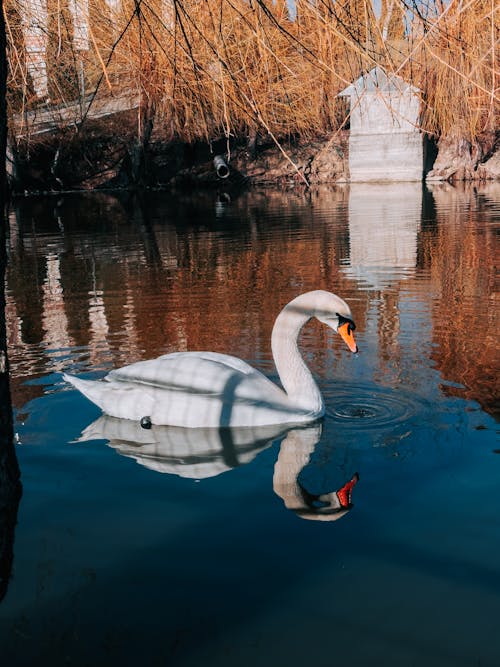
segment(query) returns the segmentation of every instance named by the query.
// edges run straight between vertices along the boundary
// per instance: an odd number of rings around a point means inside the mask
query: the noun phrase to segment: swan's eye
[[[343,316],[338,313],[336,313],[336,314],[338,318],[338,326],[340,327],[345,324],[349,325],[348,326],[347,328],[348,334],[351,334],[356,328],[356,326],[354,322],[348,318],[343,317]]]

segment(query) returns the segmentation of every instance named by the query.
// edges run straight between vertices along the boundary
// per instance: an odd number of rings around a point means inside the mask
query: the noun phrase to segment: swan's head
[[[352,491],[359,479],[359,474],[355,473],[351,479],[339,489],[333,492],[320,495],[312,495],[303,487],[297,478],[297,488],[304,504],[295,510],[298,516],[304,519],[326,521],[335,521],[344,516],[352,509],[353,505],[351,501]]]
[[[356,327],[348,304],[342,299],[336,295],[325,291],[317,291],[317,306],[314,314],[317,319],[340,335],[350,350],[355,353],[359,351],[354,338],[353,333]]]

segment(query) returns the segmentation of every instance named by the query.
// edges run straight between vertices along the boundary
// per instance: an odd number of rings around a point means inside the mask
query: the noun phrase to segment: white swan
[[[64,378],[102,409],[104,413],[114,417],[137,420],[147,416],[152,424],[188,427],[250,427],[277,424],[297,424],[313,421],[324,414],[324,403],[320,392],[298,349],[297,341],[300,330],[307,321],[314,317],[340,334],[352,352],[357,352],[357,347],[352,332],[355,327],[349,307],[341,298],[327,291],[317,290],[300,295],[285,306],[276,319],[272,333],[272,353],[284,391],[255,369],[240,359],[227,355],[209,352],[189,352],[168,354],[153,360],[139,362],[111,371],[102,381],[85,380],[65,374]]]

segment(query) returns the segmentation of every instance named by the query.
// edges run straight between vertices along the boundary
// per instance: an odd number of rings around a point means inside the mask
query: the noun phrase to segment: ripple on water
[[[362,385],[350,385],[346,388],[338,387],[327,388],[324,392],[324,396],[327,407],[326,416],[330,421],[345,428],[350,428],[358,430],[368,430],[393,427],[423,416],[428,411],[428,404],[424,399],[399,388],[395,389]]]

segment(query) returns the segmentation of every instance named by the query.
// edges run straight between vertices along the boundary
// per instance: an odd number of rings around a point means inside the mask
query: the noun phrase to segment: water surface
[[[14,562],[6,595],[0,603],[0,656],[4,665],[294,665],[495,666],[500,664],[500,642],[497,629],[500,600],[500,519],[498,417],[498,286],[495,272],[500,214],[500,188],[496,184],[474,189],[400,184],[396,186],[366,185],[308,193],[256,191],[225,200],[212,194],[119,196],[106,193],[20,200],[12,205],[7,284],[7,309],[17,450],[24,488],[13,538]],[[277,381],[270,351],[271,326],[281,307],[300,292],[321,288],[336,292],[351,304],[360,354],[353,357],[335,334],[312,322],[301,335],[301,347],[324,395],[328,412],[322,422],[301,430],[244,433],[143,430],[132,424],[101,419],[99,410],[61,380],[62,371],[98,378],[113,367],[175,351],[210,350],[235,354]],[[326,513],[319,497],[335,492],[357,472],[350,511]]]

